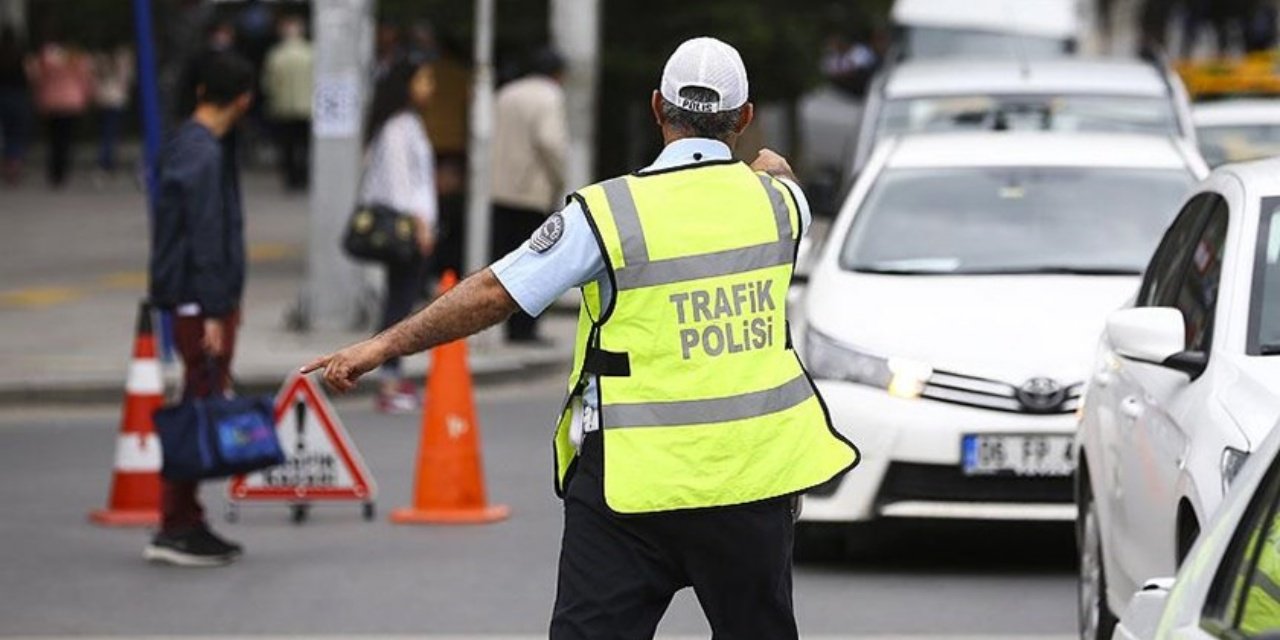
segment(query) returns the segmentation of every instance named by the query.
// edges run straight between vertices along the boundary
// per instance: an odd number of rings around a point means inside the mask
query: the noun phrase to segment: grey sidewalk
[[[83,174],[62,192],[49,192],[37,179],[22,187],[0,191],[0,217],[5,229],[0,239],[0,403],[102,401],[117,398],[121,392],[132,344],[137,302],[145,293],[148,232],[144,198],[128,178],[120,177],[95,187]],[[242,330],[233,371],[241,385],[254,391],[275,388],[292,369],[313,357],[366,336],[365,332],[320,331],[300,334],[287,329],[285,320],[302,284],[307,218],[307,197],[284,195],[273,175],[248,175],[245,180],[250,264]],[[555,344],[550,348],[510,348],[493,339],[473,341],[470,360],[478,381],[567,368],[574,323],[570,316],[551,313],[544,323],[544,332]],[[418,376],[428,368],[428,357],[416,356],[405,361],[408,373]]]

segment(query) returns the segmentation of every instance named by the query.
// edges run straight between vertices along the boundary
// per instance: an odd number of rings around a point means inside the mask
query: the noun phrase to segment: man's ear
[[[657,90],[653,90],[651,97],[651,109],[656,122],[659,128],[663,128],[665,124],[662,106],[663,106],[663,99],[660,92]]]
[[[252,106],[253,100],[253,92],[246,92],[237,97],[236,101],[236,105],[241,112],[248,112]]]
[[[741,135],[754,119],[754,105],[750,102],[744,103],[744,105],[737,124],[735,127],[735,134]]]

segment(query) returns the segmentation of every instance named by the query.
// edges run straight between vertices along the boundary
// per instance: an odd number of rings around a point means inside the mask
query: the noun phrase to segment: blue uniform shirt
[[[529,241],[493,264],[491,268],[499,281],[522,309],[530,315],[539,315],[569,289],[581,287],[593,281],[599,282],[602,300],[607,300],[613,295],[605,262],[585,214],[577,202],[571,202],[559,212],[563,220],[563,230],[559,238],[547,247],[545,237],[539,238],[541,230]],[[685,138],[667,145],[652,165],[641,171],[659,170],[711,161],[732,159],[730,148],[720,141],[702,138]],[[583,431],[595,430],[595,376],[588,376],[584,393],[582,413],[575,416],[571,439],[579,445]],[[811,218],[808,203],[798,186],[783,179],[797,199],[802,233],[807,232]],[[531,244],[540,243],[541,252],[533,250]]]

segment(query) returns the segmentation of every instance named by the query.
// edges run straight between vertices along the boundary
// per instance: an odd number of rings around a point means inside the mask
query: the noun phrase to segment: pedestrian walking
[[[0,132],[2,165],[0,165],[0,177],[8,184],[15,184],[20,181],[24,166],[27,146],[30,138],[32,122],[30,94],[25,66],[25,55],[16,31],[11,25],[3,25],[0,29]]]
[[[517,248],[544,222],[563,192],[565,159],[567,151],[567,129],[564,92],[561,84],[564,68],[563,58],[547,48],[534,56],[531,73],[504,86],[497,92],[495,100],[493,144],[491,255],[503,255]],[[518,312],[506,321],[505,334],[508,341],[519,343],[538,343],[537,319],[527,314]]]
[[[78,128],[89,106],[92,93],[92,74],[90,61],[83,53],[55,39],[48,39],[27,62],[27,74],[32,86],[37,110],[45,122],[49,149],[46,179],[53,188],[64,186],[73,162],[72,148]]]
[[[284,19],[280,25],[281,40],[267,53],[263,82],[267,110],[277,137],[280,169],[286,190],[304,190],[309,184],[310,141],[313,85],[313,51],[311,43],[306,39],[305,26],[301,18],[292,16]]]
[[[344,392],[387,358],[428,349],[498,324],[519,309],[537,315],[569,288],[582,287],[583,303],[569,392],[554,435],[556,491],[564,498],[564,531],[550,639],[650,638],[676,591],[692,586],[716,638],[797,639],[791,592],[791,554],[797,495],[852,468],[858,452],[832,428],[821,400],[790,345],[785,300],[797,245],[810,223],[810,211],[785,159],[766,150],[750,166],[732,159],[732,148],[753,118],[746,71],[735,48],[709,37],[682,43],[668,61],[650,104],[666,145],[654,164],[637,172],[580,189],[519,248],[468,279],[417,314],[370,339],[308,363],[302,372],[321,371],[329,387]]]
[[[192,116],[175,130],[162,151],[158,167],[159,187],[155,205],[149,270],[151,302],[158,307],[175,314],[174,339],[184,367],[183,397],[204,397],[227,392],[241,311],[245,274],[244,220],[237,158],[222,142],[250,109],[255,76],[249,63],[233,53],[211,55],[202,66],[196,89],[197,101]],[[185,566],[223,565],[240,555],[242,547],[211,532],[198,496],[199,482],[162,480],[161,528],[144,551],[144,558]]]
[[[422,298],[437,232],[438,206],[435,182],[434,153],[420,114],[431,101],[435,90],[433,70],[429,63],[401,60],[392,66],[376,87],[366,130],[367,146],[364,174],[360,185],[359,200],[362,205],[379,205],[413,217],[419,253],[417,259],[385,266],[386,287],[379,329],[385,330],[407,317]],[[410,382],[404,378],[399,357],[392,357],[382,363],[381,386],[375,402],[378,410],[385,413],[413,412],[418,406],[418,399]]]
[[[113,173],[116,168],[116,153],[118,139],[131,92],[134,76],[134,54],[128,45],[122,43],[107,51],[101,52],[94,56],[94,101],[99,113],[100,125],[100,139],[98,159],[99,169],[105,173]]]

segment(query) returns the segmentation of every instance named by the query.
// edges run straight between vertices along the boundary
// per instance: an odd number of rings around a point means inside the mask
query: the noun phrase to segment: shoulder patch
[[[538,253],[544,253],[552,248],[560,239],[563,235],[565,224],[561,213],[557,212],[549,216],[543,224],[532,236],[529,241],[529,248]]]

